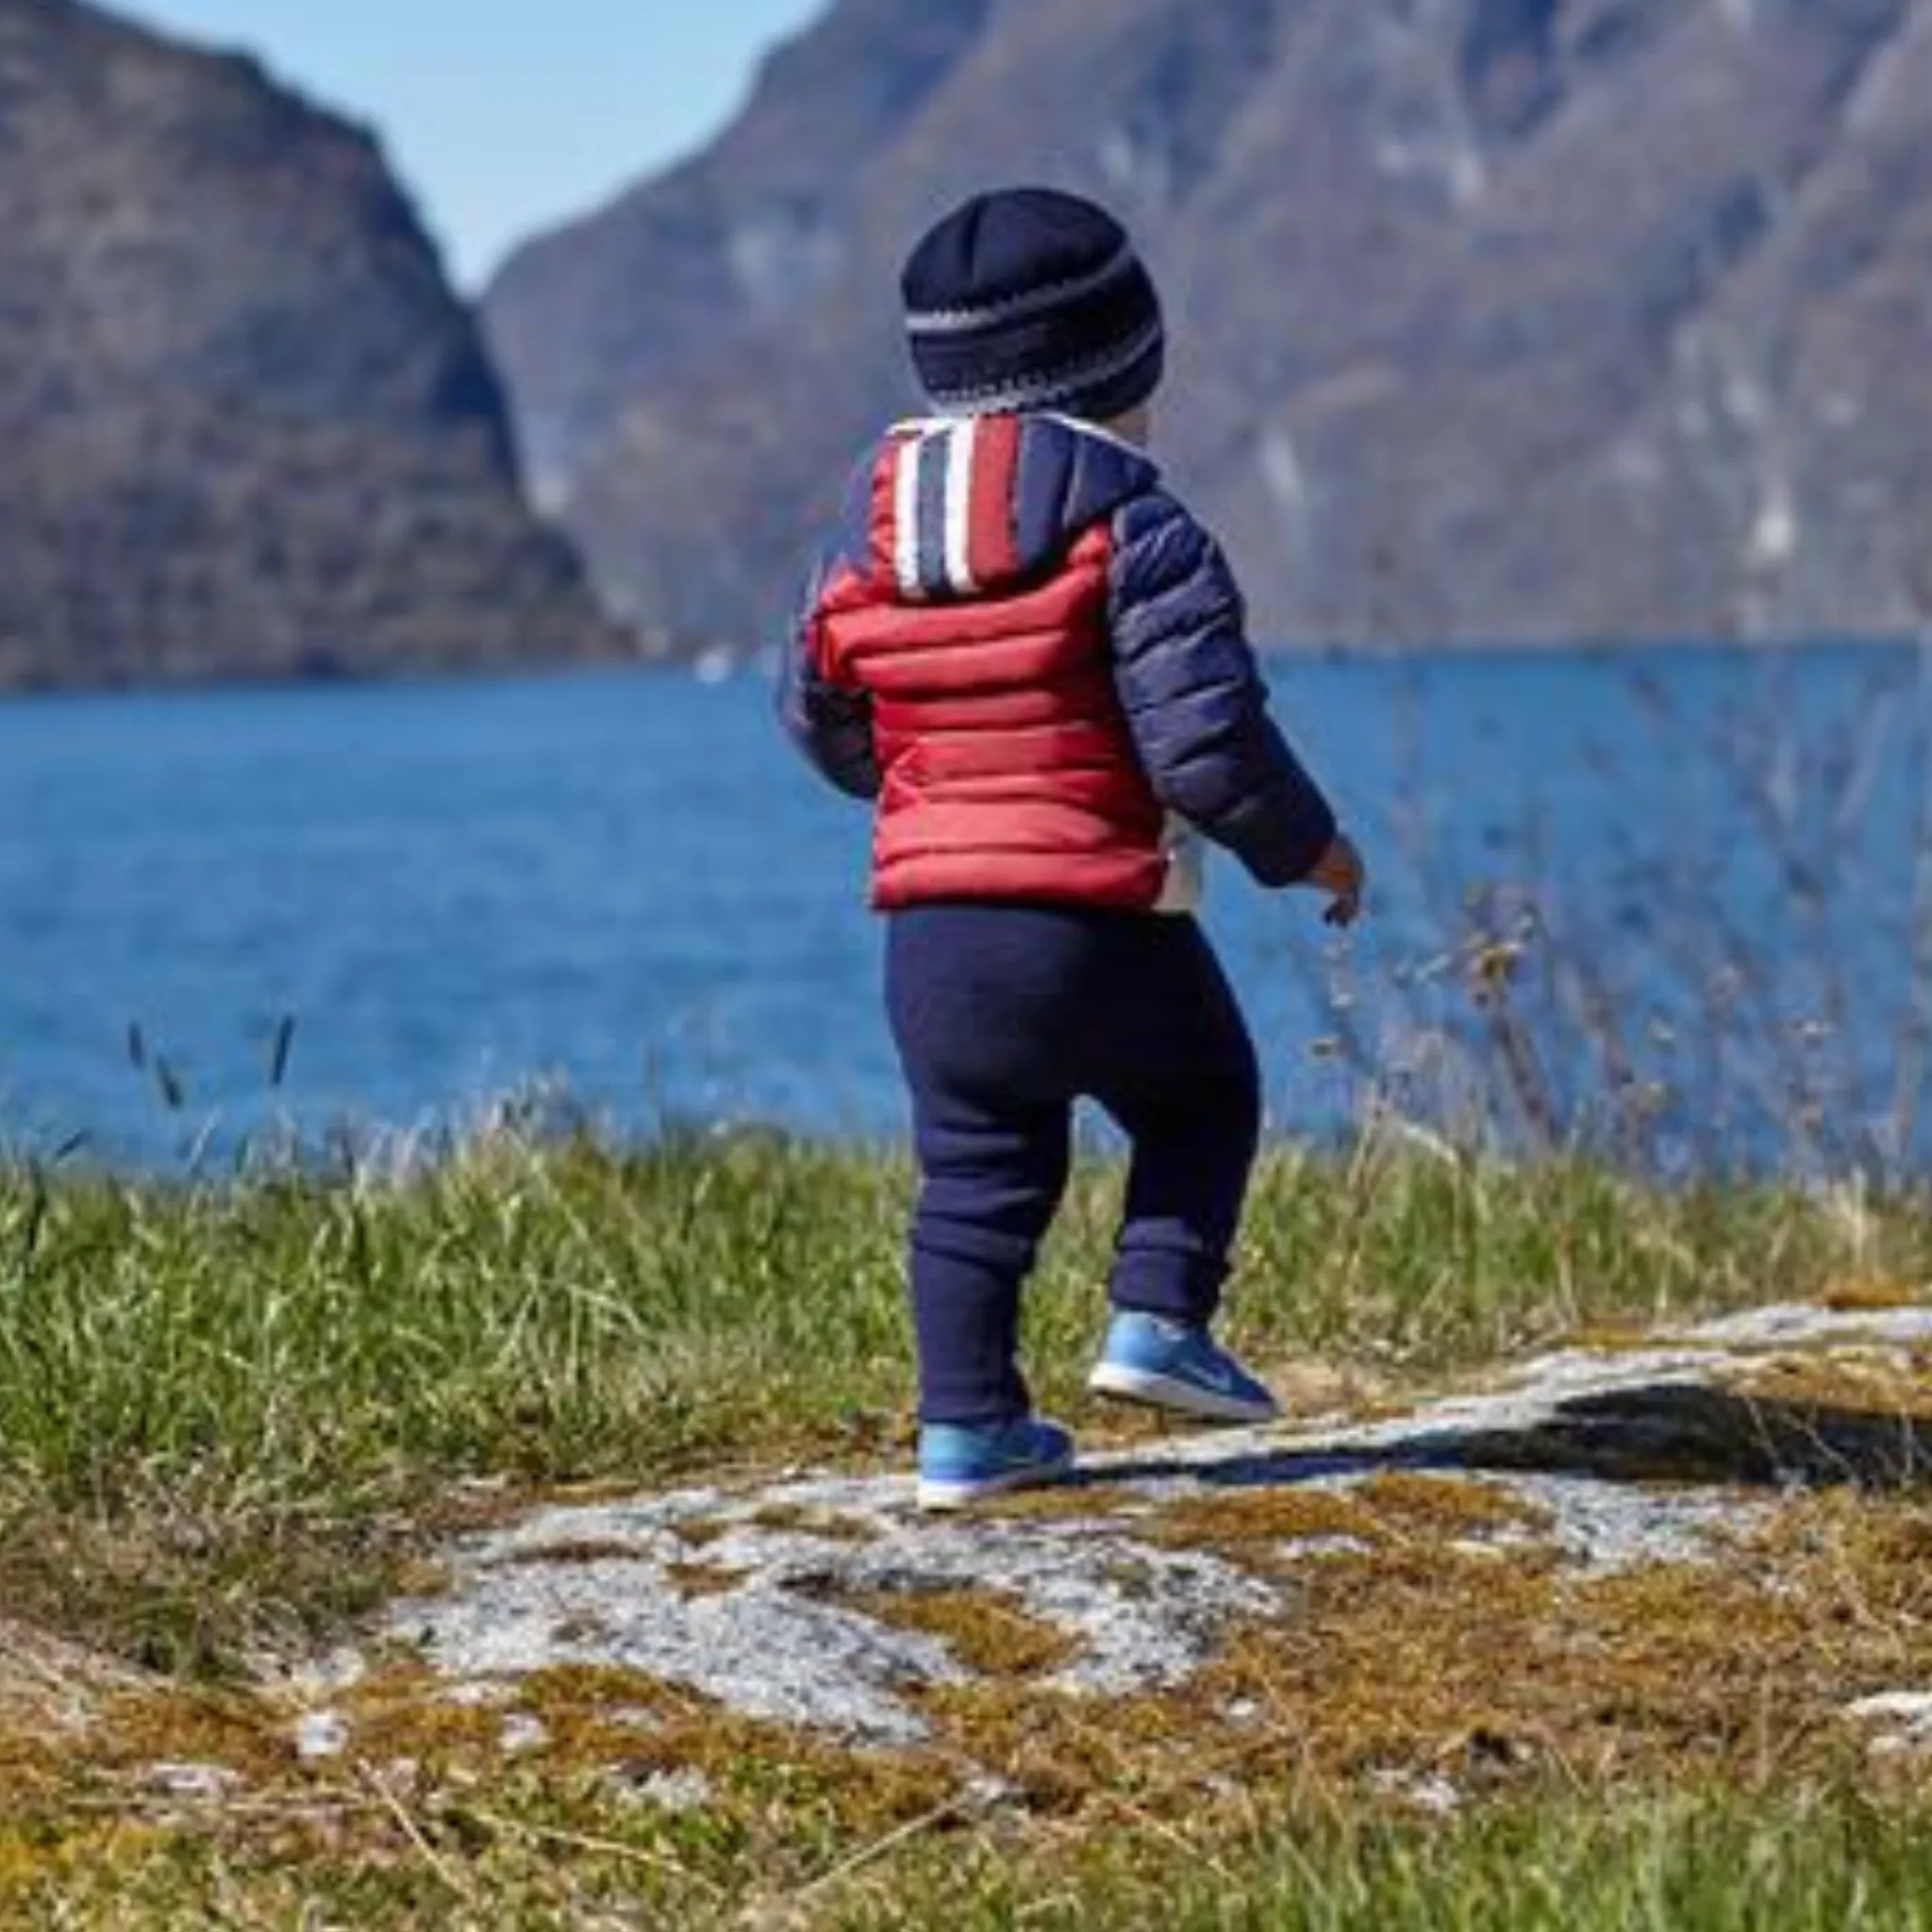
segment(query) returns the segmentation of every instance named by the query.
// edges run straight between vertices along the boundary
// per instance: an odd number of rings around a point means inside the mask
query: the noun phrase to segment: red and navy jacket
[[[1170,493],[1145,454],[1102,432],[1054,415],[1005,416],[909,423],[891,429],[856,475],[840,531],[819,560],[785,665],[779,705],[789,730],[817,768],[844,792],[877,801],[873,900],[881,910],[938,900],[1009,899],[1152,909],[1166,889],[1170,812],[1233,852],[1264,885],[1291,885],[1312,869],[1336,831],[1332,811],[1270,717],[1238,590],[1218,546]]]

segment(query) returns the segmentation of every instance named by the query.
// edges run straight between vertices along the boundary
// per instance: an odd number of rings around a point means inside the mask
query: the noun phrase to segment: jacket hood
[[[861,473],[862,501],[854,504],[874,580],[893,582],[906,602],[929,602],[990,594],[1052,572],[1081,535],[1158,481],[1158,468],[1142,451],[1091,425],[1053,415],[987,415],[901,423],[887,434]]]

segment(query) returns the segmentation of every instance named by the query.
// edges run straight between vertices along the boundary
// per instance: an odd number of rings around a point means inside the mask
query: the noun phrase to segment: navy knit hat
[[[941,221],[917,243],[901,276],[910,352],[922,385],[935,408],[954,416],[1052,409],[1100,423],[1127,412],[1152,395],[1163,374],[1164,330],[1157,291],[1123,226],[1102,208],[1074,195],[1041,188],[1017,188],[975,195]]]

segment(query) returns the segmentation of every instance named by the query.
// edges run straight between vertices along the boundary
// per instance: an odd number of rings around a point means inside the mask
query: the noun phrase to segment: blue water
[[[675,1120],[768,1120],[819,1131],[893,1132],[901,1111],[876,998],[878,929],[862,908],[865,813],[819,788],[774,735],[761,682],[641,673],[543,681],[23,701],[0,705],[0,1137],[42,1151],[81,1137],[96,1158],[168,1165],[279,1121],[411,1129],[468,1120],[507,1094],[558,1091],[627,1131]],[[1278,1125],[1319,1132],[1377,1102],[1432,1125],[1614,1139],[1653,1161],[1910,1157],[1931,897],[1925,828],[1932,688],[1913,653],[1859,647],[1762,658],[1721,651],[1275,660],[1276,708],[1371,855],[1374,918],[1337,943],[1306,895],[1262,896],[1227,862],[1213,874],[1209,918],[1254,1013]],[[1476,1002],[1476,953],[1508,969],[1502,1014]],[[286,1015],[295,1026],[280,1089],[270,1089],[275,1036]]]

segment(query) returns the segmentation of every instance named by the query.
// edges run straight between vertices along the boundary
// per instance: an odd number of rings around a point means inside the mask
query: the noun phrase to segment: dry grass
[[[1534,1818],[1584,1803],[1624,1817],[1690,1791],[1764,1820],[1824,1789],[1910,1807],[1924,1793],[1907,1759],[1875,1757],[1844,1707],[1877,1690],[1932,1686],[1932,1509],[1919,1497],[1824,1493],[1787,1499],[1711,1568],[1655,1566],[1596,1577],[1556,1562],[1506,1492],[1402,1474],[1374,1479],[1351,1495],[1262,1492],[1158,1510],[1154,1524],[1241,1564],[1311,1533],[1283,1614],[1244,1624],[1186,1687],[1124,1698],[1079,1696],[1040,1683],[1070,1655],[1065,1638],[995,1596],[968,1591],[869,1594],[849,1607],[938,1636],[977,1678],[916,1694],[934,1736],[917,1750],[872,1751],[732,1714],[693,1692],[619,1670],[556,1670],[505,1688],[500,1700],[451,1705],[423,1671],[399,1660],[332,1700],[350,1725],[345,1756],[304,1763],[293,1751],[294,1706],[271,1696],[110,1679],[94,1690],[87,1732],[9,1739],[0,1761],[0,1909],[24,1924],[113,1870],[131,1891],[204,1884],[214,1866],[258,1904],[294,1870],[334,1893],[352,1871],[384,1875],[348,1923],[404,1924],[428,1890],[470,1905],[475,1924],[572,1923],[540,1915],[618,1896],[693,1924],[796,1896],[870,1848],[907,1833],[880,1861],[904,1875],[922,1870],[919,1839],[954,1836],[976,1857],[991,1833],[1047,1896],[1085,1882],[1094,1859],[1208,1851],[1294,1815],[1397,1821],[1445,1790],[1461,1807]],[[225,1800],[184,1799],[154,1783],[153,1765],[219,1765],[237,1781]],[[658,1780],[700,1775],[700,1807],[665,1811],[649,1796]],[[799,1923],[830,1924],[866,1887],[820,1893]],[[511,1719],[541,1724],[537,1747],[506,1750]],[[1482,1547],[1491,1528],[1527,1540]]]
[[[1031,1680],[1066,1665],[1079,1653],[1078,1641],[991,1590],[943,1589],[845,1591],[835,1595],[840,1606],[889,1627],[920,1632],[941,1638],[953,1657],[969,1670],[1008,1681]]]

